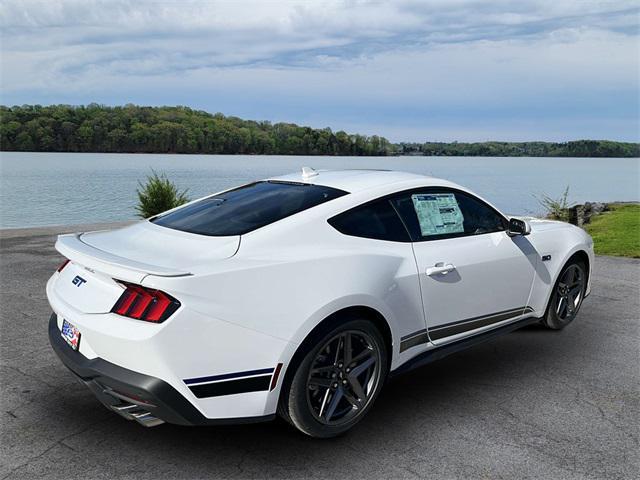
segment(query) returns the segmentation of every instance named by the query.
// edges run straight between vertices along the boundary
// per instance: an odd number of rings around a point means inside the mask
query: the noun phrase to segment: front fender
[[[553,288],[563,268],[572,256],[579,252],[584,252],[589,259],[588,272],[588,280],[585,294],[590,294],[591,288],[592,271],[594,262],[593,243],[590,236],[580,228],[567,224],[561,228],[538,233],[533,236],[533,243],[540,257],[551,256],[550,260],[538,262],[533,286],[528,304],[536,311],[538,316],[543,315],[553,292]]]

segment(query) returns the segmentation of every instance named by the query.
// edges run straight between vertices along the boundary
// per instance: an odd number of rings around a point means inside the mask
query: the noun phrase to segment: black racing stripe
[[[477,317],[449,323],[432,328],[428,330],[423,329],[401,337],[400,353],[412,347],[449,336],[483,327],[506,320],[510,318],[515,318],[524,314],[531,313],[535,311],[532,307],[526,306]]]
[[[426,329],[423,329],[408,335],[402,337],[400,345],[400,353],[414,346],[429,342],[429,337],[428,333]]]
[[[186,384],[190,384],[207,382],[227,379],[258,375],[263,374],[271,373],[275,370],[272,368],[266,368],[264,369],[254,370],[231,373],[212,376],[192,378],[183,380]]]
[[[401,341],[404,341],[410,339],[423,333],[427,331],[426,329],[422,329],[404,336],[401,339]]]
[[[233,380],[213,383],[190,386],[189,388],[197,398],[205,398],[258,391],[265,391],[269,389],[271,379],[271,375],[264,375],[262,376],[252,377]]]
[[[433,328],[429,330],[429,335],[432,340],[436,340],[486,326],[506,320],[517,317],[527,312],[527,307],[519,307],[520,308],[495,313],[455,322]]]
[[[510,314],[514,312],[518,313],[523,311],[527,307],[518,307],[514,308],[489,314],[469,318],[452,322],[445,324],[439,325],[430,330],[444,328],[470,322],[473,322],[477,320],[482,319],[498,316],[505,314]]]

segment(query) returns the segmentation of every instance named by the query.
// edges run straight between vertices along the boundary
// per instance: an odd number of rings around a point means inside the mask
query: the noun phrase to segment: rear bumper
[[[106,407],[127,418],[146,426],[153,426],[164,422],[182,425],[214,425],[250,423],[272,420],[276,414],[254,417],[212,419],[206,418],[181,394],[165,381],[121,367],[100,358],[90,359],[71,349],[61,336],[57,323],[57,317],[55,313],[50,316],[48,331],[50,343],[54,351],[66,367],[74,373],[94,394]]]

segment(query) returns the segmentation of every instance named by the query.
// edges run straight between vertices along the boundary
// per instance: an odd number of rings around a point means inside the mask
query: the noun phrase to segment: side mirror
[[[531,228],[529,224],[526,220],[515,218],[511,218],[509,221],[508,230],[507,232],[509,236],[523,235],[527,235],[531,233]]]

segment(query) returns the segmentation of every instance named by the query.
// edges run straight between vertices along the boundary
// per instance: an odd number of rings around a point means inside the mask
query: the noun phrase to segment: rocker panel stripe
[[[472,318],[439,326],[429,330],[429,335],[432,340],[436,340],[468,331],[483,327],[509,319],[518,317],[533,310],[531,307],[520,307],[516,309],[512,309],[492,314]]]
[[[429,342],[429,336],[427,330],[423,328],[423,330],[418,331],[404,337],[402,337],[400,345],[400,353],[414,346]]]
[[[530,306],[526,306],[477,317],[474,317],[434,327],[428,330],[423,329],[402,337],[400,345],[400,353],[417,345],[427,343],[431,340],[436,340],[486,326],[523,315],[535,311]]]

